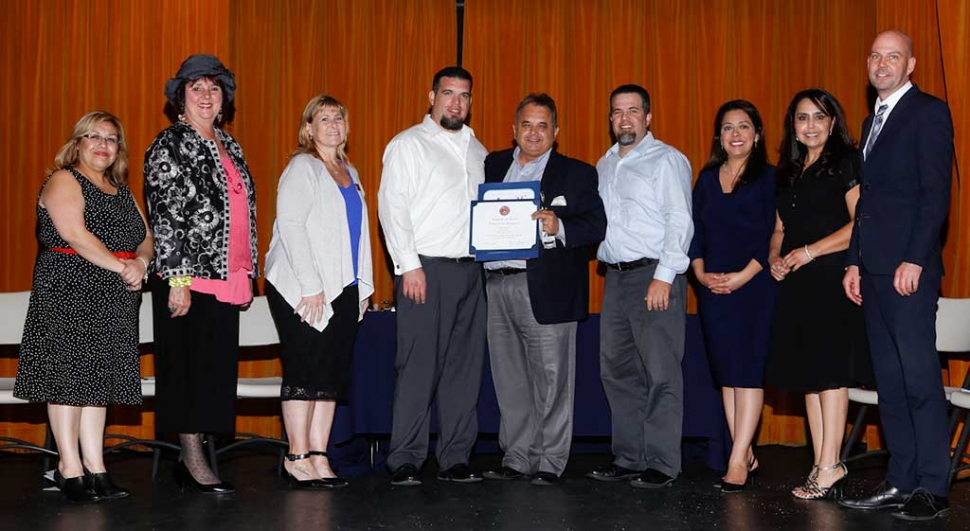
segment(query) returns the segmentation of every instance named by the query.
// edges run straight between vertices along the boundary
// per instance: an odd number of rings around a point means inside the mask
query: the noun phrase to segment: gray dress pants
[[[501,417],[499,443],[504,452],[503,465],[529,475],[540,471],[562,475],[568,460],[572,437],[577,323],[540,324],[535,319],[529,295],[527,275],[523,273],[508,276],[496,273],[486,273],[488,300],[488,340],[490,364]]]
[[[668,309],[664,311],[648,311],[644,299],[657,265],[650,265],[629,271],[607,270],[601,317],[600,361],[602,382],[611,409],[612,431],[612,448],[616,465],[633,470],[655,469],[675,478],[681,471],[681,445],[683,406],[683,381],[681,365],[684,353],[686,334],[686,277],[677,275],[671,289]]]
[[[486,344],[485,333],[485,307],[481,265],[474,262],[458,262],[447,259],[420,257],[426,277],[426,304],[417,304],[403,296],[402,277],[395,277],[397,344],[395,361],[396,383],[394,394],[392,429],[387,465],[392,471],[406,463],[421,467],[428,454],[430,422],[432,403],[437,402],[438,428],[436,455],[441,471],[458,464],[466,464],[477,438],[477,405],[483,370]]]

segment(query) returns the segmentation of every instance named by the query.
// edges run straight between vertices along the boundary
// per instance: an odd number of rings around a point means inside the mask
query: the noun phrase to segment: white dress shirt
[[[363,301],[374,292],[372,262],[368,223],[367,207],[357,170],[348,164],[348,171],[361,199],[362,208],[361,231],[358,249],[358,268],[355,276],[346,204],[336,182],[331,176],[321,160],[309,154],[298,154],[291,159],[279,180],[277,200],[277,216],[273,226],[273,234],[266,260],[266,278],[294,309],[303,297],[323,293],[325,300],[323,320],[312,326],[321,332],[334,314],[332,302],[354,279],[358,280],[359,301]]]
[[[691,169],[688,159],[676,149],[656,139],[649,131],[641,142],[624,156],[620,157],[618,144],[613,145],[597,164],[599,179],[599,190],[608,219],[606,235],[597,252],[598,259],[607,263],[631,262],[644,258],[659,259],[654,278],[672,284],[677,274],[685,273],[689,265],[688,250],[693,234],[693,225],[691,211]]]
[[[883,124],[885,124],[894,108],[903,96],[913,87],[912,82],[907,82],[891,95],[884,101],[877,99],[874,105],[874,114],[878,111],[879,107],[884,104],[888,106],[883,115]]]
[[[484,160],[488,150],[475,138],[472,128],[464,125],[460,131],[447,131],[427,115],[422,122],[400,133],[389,142],[383,157],[383,171],[378,197],[378,210],[389,253],[393,261],[396,275],[422,267],[418,255],[437,257],[459,258],[469,256],[469,229],[471,201],[477,198],[478,186],[484,182]]]

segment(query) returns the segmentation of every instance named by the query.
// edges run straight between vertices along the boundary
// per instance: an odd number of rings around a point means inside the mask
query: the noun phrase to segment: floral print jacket
[[[146,152],[144,169],[145,187],[149,218],[155,241],[154,269],[164,278],[183,276],[224,280],[228,278],[229,200],[226,173],[220,160],[216,141],[205,139],[186,123],[176,122],[158,135]],[[254,185],[241,148],[232,136],[216,127],[216,133],[242,177],[248,195],[253,276],[258,276],[256,209]]]

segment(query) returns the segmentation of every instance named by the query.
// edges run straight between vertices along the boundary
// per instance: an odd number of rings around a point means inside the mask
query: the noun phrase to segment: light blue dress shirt
[[[597,252],[598,259],[607,263],[631,262],[644,258],[659,259],[654,278],[672,284],[677,274],[685,273],[689,265],[688,250],[693,234],[691,206],[691,167],[686,157],[676,149],[656,139],[649,131],[642,141],[624,156],[620,157],[618,144],[613,145],[597,164],[599,179],[599,190],[608,219],[606,235]]]

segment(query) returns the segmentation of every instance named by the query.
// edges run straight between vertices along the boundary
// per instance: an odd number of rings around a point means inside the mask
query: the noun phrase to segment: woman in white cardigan
[[[299,146],[284,171],[278,184],[277,215],[266,263],[266,292],[272,315],[280,336],[283,372],[281,395],[284,424],[289,441],[289,453],[284,466],[293,487],[310,489],[329,489],[346,486],[347,482],[332,471],[326,452],[337,401],[346,399],[358,323],[363,317],[374,289],[366,203],[357,170],[348,162],[345,149],[349,130],[346,107],[330,96],[320,95],[310,100],[304,110],[299,131]]]

